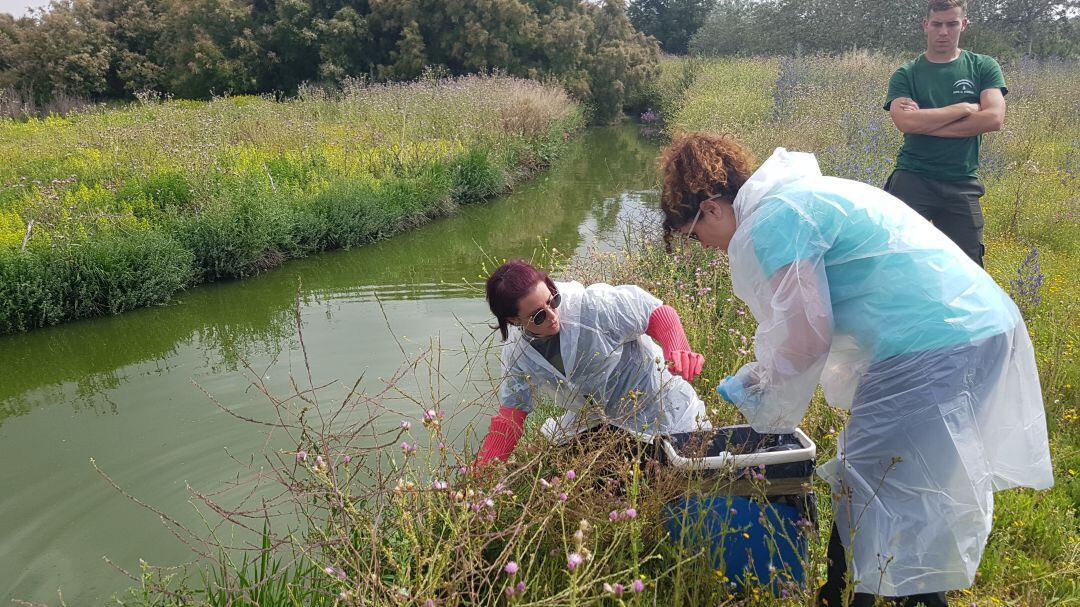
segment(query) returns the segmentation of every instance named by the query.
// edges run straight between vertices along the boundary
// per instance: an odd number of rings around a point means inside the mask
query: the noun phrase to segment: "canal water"
[[[491,318],[481,292],[483,270],[511,257],[532,258],[543,248],[581,255],[593,248],[615,248],[646,217],[656,214],[656,147],[640,138],[632,125],[590,131],[575,141],[556,165],[498,201],[463,208],[456,214],[377,244],[305,258],[246,280],[201,286],[179,294],[171,304],[0,338],[0,605],[15,599],[57,605],[100,605],[124,593],[131,583],[116,567],[138,573],[140,560],[159,565],[181,564],[195,557],[149,509],[137,505],[108,484],[93,468],[91,459],[126,492],[197,531],[206,530],[190,491],[211,492],[249,471],[236,463],[282,445],[263,428],[227,414],[214,400],[240,416],[263,419],[273,415],[272,405],[251,384],[258,376],[271,393],[289,394],[292,378],[306,386],[307,376],[294,314],[298,308],[314,385],[329,384],[322,393],[343,397],[360,378],[358,390],[371,395],[384,389],[388,380],[435,343],[448,351],[479,348],[490,335]],[[456,402],[482,400],[486,383],[445,360],[443,392],[459,395]],[[383,427],[421,414],[408,398],[426,390],[420,381],[401,381],[403,395],[388,400]],[[491,412],[478,410],[451,416],[453,429],[463,441],[465,427]]]

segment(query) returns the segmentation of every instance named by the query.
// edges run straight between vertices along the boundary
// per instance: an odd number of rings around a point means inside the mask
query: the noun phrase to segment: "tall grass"
[[[492,197],[551,161],[570,132],[582,125],[582,110],[560,89],[518,79],[475,76],[453,79],[424,79],[413,83],[367,86],[361,81],[348,81],[341,90],[303,89],[297,98],[235,97],[202,102],[176,101],[150,95],[123,109],[98,108],[61,117],[0,122],[0,276],[11,277],[0,286],[0,334],[166,301],[176,290],[195,283],[249,275],[314,251],[360,245],[389,235],[464,204]]]

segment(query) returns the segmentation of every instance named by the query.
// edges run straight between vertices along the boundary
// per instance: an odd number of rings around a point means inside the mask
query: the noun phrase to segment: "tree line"
[[[539,0],[54,0],[48,10],[18,19],[0,13],[0,88],[11,88],[40,101],[62,94],[96,99],[124,98],[146,89],[186,98],[206,98],[214,95],[271,92],[294,93],[302,83],[335,83],[351,77],[382,81],[415,79],[426,69],[442,76],[495,70],[543,81],[556,81],[591,106],[598,120],[614,115],[632,92],[658,74],[660,53],[656,40],[635,30],[628,19],[623,1]]]
[[[895,3],[878,0],[712,0],[713,6],[692,35],[688,47],[691,52],[724,55],[771,55],[804,52],[833,52],[861,49],[916,52],[925,49],[925,35],[919,26],[927,11],[927,0],[903,0]],[[961,47],[1006,59],[1025,56],[1052,57],[1080,57],[1080,0],[968,0],[969,29],[961,38]],[[706,0],[637,0],[641,3],[699,4]],[[663,40],[663,33],[654,35]]]

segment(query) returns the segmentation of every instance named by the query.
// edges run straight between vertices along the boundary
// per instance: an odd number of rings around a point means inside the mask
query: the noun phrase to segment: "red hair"
[[[521,299],[533,292],[539,282],[545,283],[553,294],[557,291],[554,282],[547,273],[520,259],[515,259],[505,263],[493,272],[486,282],[486,297],[491,311],[496,317],[503,342],[508,338],[509,319],[519,315],[519,303]]]

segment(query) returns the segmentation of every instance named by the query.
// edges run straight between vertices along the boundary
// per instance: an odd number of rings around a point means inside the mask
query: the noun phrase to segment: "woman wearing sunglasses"
[[[521,436],[526,415],[535,407],[539,393],[546,393],[569,412],[560,419],[548,419],[542,432],[555,442],[604,423],[621,428],[650,443],[655,434],[684,432],[707,427],[704,405],[688,382],[701,372],[704,358],[690,349],[676,311],[637,286],[596,284],[586,287],[576,282],[554,282],[546,273],[519,259],[501,266],[489,277],[486,287],[488,304],[496,319],[504,345],[502,349],[503,376],[499,391],[500,411],[493,418],[477,459],[480,463],[508,457]]]
[[[746,302],[758,322],[755,347],[757,361],[745,365],[717,388],[761,432],[789,432],[801,421],[820,382],[829,404],[851,410],[848,424],[838,438],[837,457],[818,469],[832,487],[834,524],[828,550],[828,577],[818,596],[819,605],[872,605],[876,595],[905,598],[900,604],[946,605],[945,591],[971,586],[992,526],[993,491],[1014,487],[1048,488],[1053,482],[1041,393],[1032,344],[1017,308],[991,277],[936,228],[896,198],[864,183],[822,176],[814,155],[777,149],[755,172],[751,152],[731,138],[692,134],[676,139],[661,156],[665,237],[686,236],[727,252],[734,294]],[[848,549],[855,598],[848,600]]]

